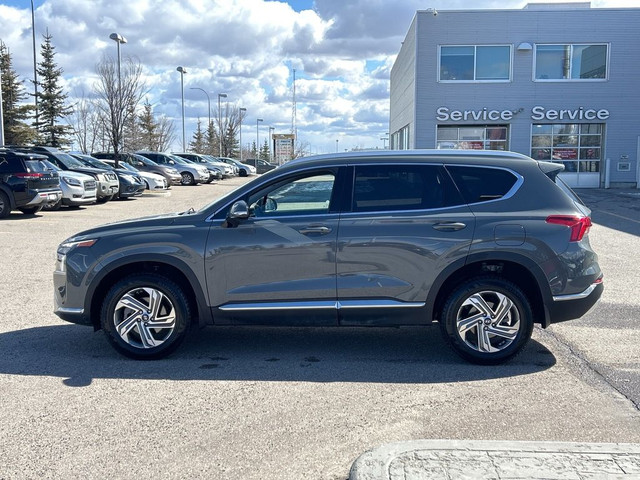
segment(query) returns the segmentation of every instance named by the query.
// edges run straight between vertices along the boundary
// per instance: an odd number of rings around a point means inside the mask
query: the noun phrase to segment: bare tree
[[[73,112],[65,118],[73,133],[74,140],[80,150],[84,153],[88,154],[96,150],[100,143],[101,138],[103,136],[103,124],[94,102],[85,95],[83,90],[77,97],[81,98],[73,105]]]
[[[97,105],[104,123],[105,129],[112,148],[116,156],[116,166],[118,161],[118,154],[122,151],[123,131],[124,125],[130,120],[130,116],[135,114],[138,105],[145,92],[145,86],[141,76],[142,68],[139,61],[128,58],[124,59],[120,67],[120,75],[117,62],[107,56],[95,67],[99,78],[95,88],[99,100]]]
[[[230,105],[227,103],[220,113],[224,113],[224,115],[217,115],[216,122],[218,125],[218,132],[224,132],[222,139],[222,152],[219,153],[219,156],[236,158],[239,154],[239,150],[240,146],[238,141],[239,129],[241,121],[246,116],[246,112],[240,110],[240,108],[236,105]],[[218,122],[218,117],[221,121]]]
[[[165,116],[161,116],[157,122],[157,151],[167,151],[175,140],[175,127],[173,121],[169,119]]]

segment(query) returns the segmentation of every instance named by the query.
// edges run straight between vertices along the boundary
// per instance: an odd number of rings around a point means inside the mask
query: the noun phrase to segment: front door
[[[336,311],[336,288],[335,255],[339,215],[331,206],[336,175],[333,171],[314,171],[275,181],[243,197],[250,207],[251,217],[234,225],[222,220],[213,223],[207,244],[206,271],[209,295],[216,323],[290,324],[333,325],[337,324]]]

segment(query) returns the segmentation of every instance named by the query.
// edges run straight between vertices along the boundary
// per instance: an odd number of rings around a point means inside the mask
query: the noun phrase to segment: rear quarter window
[[[468,203],[476,203],[494,200],[502,198],[510,191],[517,181],[517,177],[512,173],[506,170],[496,168],[486,167],[446,166],[464,199]]]

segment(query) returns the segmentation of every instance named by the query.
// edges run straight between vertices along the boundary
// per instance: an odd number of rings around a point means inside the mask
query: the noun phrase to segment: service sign
[[[553,109],[540,106],[534,106],[531,111],[530,118],[535,121],[592,121],[605,120],[610,117],[610,112],[606,109],[600,109],[580,107],[573,109]],[[466,122],[473,121],[502,121],[507,122],[513,119],[514,116],[523,109],[512,110],[506,109],[501,110],[484,107],[479,109],[459,110],[454,110],[443,106],[436,109],[436,120],[441,121]]]

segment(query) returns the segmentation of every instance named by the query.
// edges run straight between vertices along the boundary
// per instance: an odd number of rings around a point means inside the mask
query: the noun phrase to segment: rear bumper
[[[603,281],[599,281],[592,284],[582,292],[575,294],[554,296],[553,301],[549,308],[549,324],[557,323],[579,318],[586,314],[600,299],[604,289]]]

